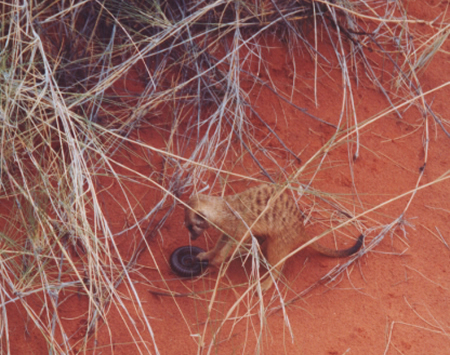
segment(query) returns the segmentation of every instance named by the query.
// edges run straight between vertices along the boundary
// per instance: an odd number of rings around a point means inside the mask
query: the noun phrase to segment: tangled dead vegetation
[[[3,280],[0,289],[0,353],[12,354],[10,316],[20,304],[25,329],[35,328],[50,353],[81,352],[96,346],[100,327],[112,327],[107,314],[112,307],[118,311],[133,343],[140,352],[158,353],[160,346],[145,310],[137,280],[151,286],[138,257],[148,255],[162,291],[171,292],[165,263],[156,261],[157,245],[165,241],[161,231],[176,212],[176,207],[191,192],[217,193],[238,184],[272,182],[301,195],[301,205],[321,228],[315,241],[330,233],[344,236],[360,229],[373,236],[352,262],[377,246],[388,233],[406,230],[404,216],[422,180],[428,158],[429,126],[432,122],[448,137],[448,123],[435,113],[417,75],[437,53],[449,35],[448,24],[409,18],[402,1],[289,1],[267,0],[241,1],[84,1],[12,1],[0,3],[0,59],[1,193],[0,276]],[[360,157],[360,131],[392,113],[400,117],[409,105],[418,105],[424,117],[424,159],[415,184],[406,195],[389,199],[386,203],[409,197],[401,213],[388,221],[378,221],[368,214],[384,204],[366,208],[355,191],[350,199],[332,196],[314,185],[330,153],[342,146],[348,147],[349,167]],[[325,142],[305,159],[299,150],[286,143],[287,134],[278,129],[278,116],[270,121],[255,103],[264,90],[308,124],[315,121],[334,131]],[[342,105],[333,122],[300,106],[297,96],[304,81],[298,63],[312,63],[307,99],[317,106],[321,77],[339,78],[331,73],[339,71]],[[357,113],[357,87],[371,87],[381,92],[387,103],[385,111],[360,121]],[[213,351],[219,333],[249,292],[243,292],[209,334],[210,318],[199,333],[198,349]],[[84,320],[76,328],[58,314],[74,296],[87,300],[78,316]],[[265,317],[270,313],[259,296],[261,330],[256,331],[256,349],[261,346]],[[412,37],[416,26],[424,24],[436,30],[434,35],[425,39]],[[270,59],[273,41],[285,47],[287,55],[279,63]],[[293,83],[287,90],[277,86],[276,73],[288,71]],[[286,306],[306,293],[300,293],[289,301],[277,290],[279,304],[289,326]],[[207,308],[214,308],[221,277],[212,289]],[[350,263],[338,267],[325,279],[334,279],[349,267]],[[257,274],[257,251],[253,250],[253,277]],[[128,296],[133,306],[123,303]],[[113,351],[110,338],[105,343]]]

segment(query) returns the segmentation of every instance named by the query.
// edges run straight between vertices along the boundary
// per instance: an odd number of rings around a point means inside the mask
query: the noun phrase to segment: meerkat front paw
[[[198,254],[197,254],[196,258],[201,261],[205,261],[210,259],[209,258],[208,252],[202,252]]]
[[[216,256],[216,253],[213,251],[209,251],[207,252],[202,252],[200,253],[196,256],[198,260],[203,261],[208,261],[210,265],[213,262]]]

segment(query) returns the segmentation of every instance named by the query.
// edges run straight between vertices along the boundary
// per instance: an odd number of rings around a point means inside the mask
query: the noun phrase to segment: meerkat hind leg
[[[269,264],[269,268],[277,265],[271,272],[263,282],[261,282],[262,293],[270,289],[281,273],[285,262],[279,262],[290,252],[286,250],[286,246],[282,240],[271,239],[273,240],[267,240],[266,253],[266,258]]]
[[[265,243],[266,243],[266,258],[271,267],[276,267],[272,269],[271,275],[267,276],[267,277],[261,284],[262,291],[264,292],[270,289],[275,281],[279,278],[285,263],[284,258],[294,250],[298,247],[299,241],[296,234],[290,231],[284,230],[274,238],[267,239]]]

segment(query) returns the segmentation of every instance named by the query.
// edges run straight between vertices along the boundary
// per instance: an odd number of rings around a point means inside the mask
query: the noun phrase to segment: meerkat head
[[[192,208],[185,208],[185,227],[188,229],[191,240],[195,240],[210,226],[204,217],[199,214],[200,210],[199,209],[201,202],[199,198],[194,197],[189,200],[188,205]]]
[[[190,210],[186,210],[185,217],[185,225],[189,232],[189,235],[192,241],[193,240],[197,239],[208,227],[209,229],[209,223],[206,221],[207,220],[198,214]]]

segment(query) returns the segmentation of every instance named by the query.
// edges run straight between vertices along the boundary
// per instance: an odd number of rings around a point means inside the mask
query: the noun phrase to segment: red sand
[[[261,351],[268,354],[450,354],[450,270],[449,261],[450,251],[438,237],[437,229],[450,245],[449,203],[450,183],[446,179],[418,191],[394,234],[389,233],[375,249],[361,258],[333,283],[318,286],[299,299],[288,305],[285,310],[291,329],[286,326],[282,311],[271,312],[279,306],[279,298],[270,302],[273,289],[264,298],[267,312],[261,331],[258,299],[246,297],[230,317],[243,316],[239,323],[229,319],[219,333],[210,353],[223,354],[248,354],[256,352],[259,335]],[[449,169],[450,140],[431,117],[427,117],[430,138],[428,156],[424,154],[425,121],[420,111],[420,102],[415,102],[414,106],[402,111],[402,119],[391,112],[360,131],[360,157],[352,164],[354,181],[349,169],[348,143],[330,152],[312,186],[324,192],[348,194],[348,205],[361,203],[366,210],[403,193],[413,190],[419,178],[420,167],[427,162],[420,186],[433,182]],[[149,243],[155,260],[146,249],[138,260],[141,275],[133,276],[142,282],[134,284],[161,354],[182,354],[207,353],[214,332],[232,306],[245,291],[245,287],[218,291],[207,323],[207,312],[213,294],[200,292],[214,290],[218,272],[212,269],[205,277],[191,281],[180,281],[169,270],[167,258],[176,247],[188,244],[188,235],[183,226],[183,208],[178,206],[170,218]],[[313,120],[282,101],[266,88],[256,85],[250,93],[250,98],[261,116],[295,153],[300,153],[303,164],[335,133],[333,128]],[[297,80],[292,102],[333,124],[337,124],[342,101],[341,72],[336,69],[319,70],[317,108],[313,102],[314,69],[311,58],[305,54],[303,58],[296,56]],[[99,324],[88,352],[99,354],[124,354],[139,353],[133,344],[139,334],[146,343],[138,345],[143,353],[155,346],[142,318],[131,302],[124,299],[124,304],[136,324],[136,330],[117,303],[111,305],[106,323]],[[286,300],[307,289],[343,260],[333,260],[306,248],[287,262],[284,272],[290,290],[280,285]],[[290,93],[292,85],[292,63],[284,43],[274,38],[267,41],[267,70],[259,76],[264,80],[271,79],[276,87]],[[10,345],[13,354],[48,353],[42,335],[33,327],[24,333],[24,311],[19,309],[17,319],[9,318],[9,328],[15,330]],[[360,122],[390,108],[383,94],[363,80],[359,86],[352,82],[357,115]],[[449,53],[450,45],[448,41],[419,78],[424,91],[438,87],[450,79]],[[74,295],[60,307],[59,316],[67,322],[67,329],[80,329],[73,341],[81,340],[86,328],[87,297]],[[362,218],[366,226],[375,227],[378,223],[389,223],[405,210],[410,194]],[[410,16],[431,20],[446,9],[444,2],[429,1],[428,5],[410,2]],[[450,89],[446,87],[426,97],[435,112],[442,120],[448,120]],[[231,264],[219,286],[223,287],[247,282],[244,270],[251,270],[248,261],[244,269],[236,259]],[[104,193],[103,200],[116,233],[122,228],[127,217],[118,203]],[[143,202],[143,210],[149,211],[160,194],[145,187],[134,184],[131,191]],[[295,165],[276,139],[270,137],[265,143],[277,157],[278,163],[301,168],[300,164]],[[164,148],[165,137],[153,134],[153,129],[142,129],[140,139],[158,148]],[[138,242],[138,233],[117,238],[124,255],[129,255],[132,242]],[[168,289],[182,293],[199,292],[198,296],[174,298],[150,293],[149,290],[164,292]],[[233,171],[247,175],[259,172],[253,163],[237,164]],[[254,133],[259,141],[269,134],[254,116],[254,124],[261,130]],[[133,168],[148,176],[153,169],[140,162]],[[130,293],[125,281],[118,289],[126,296]],[[429,36],[432,31],[428,26],[415,26]],[[108,190],[117,197],[121,194],[116,184]],[[259,156],[266,168],[271,169],[269,160]],[[202,236],[195,245],[208,247]],[[246,185],[236,182],[233,187],[241,191]],[[381,230],[368,234],[367,244]],[[168,284],[161,282],[162,277],[155,268],[155,262]],[[199,347],[201,335],[205,337],[205,348]],[[304,183],[313,170],[300,177]],[[153,161],[160,168],[161,160],[155,156]],[[313,235],[319,231],[312,227],[308,231]],[[245,83],[243,88],[250,89],[252,83]],[[152,123],[157,124],[158,118],[152,118]],[[355,188],[361,202],[355,198]]]

